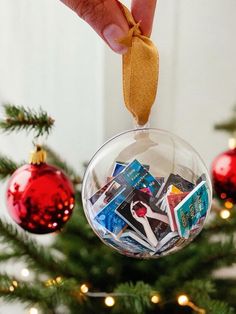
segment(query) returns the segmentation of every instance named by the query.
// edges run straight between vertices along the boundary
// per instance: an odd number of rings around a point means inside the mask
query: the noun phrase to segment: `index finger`
[[[136,22],[141,22],[140,25],[143,35],[150,36],[152,31],[153,21],[155,13],[156,6],[157,0],[132,0],[131,11],[134,18]]]

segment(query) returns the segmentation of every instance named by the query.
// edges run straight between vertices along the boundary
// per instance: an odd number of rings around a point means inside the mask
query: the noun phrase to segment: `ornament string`
[[[145,125],[147,122],[150,114],[151,108],[155,100],[157,91],[159,67],[159,58],[157,49],[149,37],[143,35],[140,28],[140,22],[136,23],[128,8],[123,5],[124,14],[128,22],[130,29],[126,37],[117,40],[128,48],[128,52],[123,55],[123,91],[125,104],[127,108],[133,115],[138,125]]]

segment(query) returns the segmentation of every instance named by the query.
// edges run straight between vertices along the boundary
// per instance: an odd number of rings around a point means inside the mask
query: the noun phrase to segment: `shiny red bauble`
[[[233,201],[232,202],[236,203],[236,148],[235,148],[222,153],[218,156],[217,156],[212,165],[212,181],[214,190],[218,197],[222,199],[230,199]]]
[[[25,230],[37,234],[45,234],[54,232],[61,229],[71,216],[74,205],[74,189],[72,183],[60,169],[42,162],[40,165],[31,164],[27,164],[16,170],[10,179],[7,190],[7,205],[9,213],[15,222]]]

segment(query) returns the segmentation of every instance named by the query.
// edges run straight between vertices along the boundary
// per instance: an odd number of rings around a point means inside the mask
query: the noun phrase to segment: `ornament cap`
[[[39,145],[36,145],[36,146],[35,150],[30,153],[29,162],[29,163],[38,165],[42,163],[45,163],[46,161],[46,151],[42,149],[43,148]]]
[[[235,149],[236,147],[236,136],[229,138],[229,142],[228,142],[230,150],[231,149]]]

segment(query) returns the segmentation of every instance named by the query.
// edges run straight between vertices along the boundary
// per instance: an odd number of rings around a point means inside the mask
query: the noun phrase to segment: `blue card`
[[[198,224],[200,219],[206,216],[209,205],[209,201],[208,190],[206,183],[206,181],[202,181],[176,206],[174,210],[175,212],[175,216],[179,234],[182,237],[188,239],[190,234],[191,229],[195,228]]]
[[[161,183],[156,180],[151,174],[139,161],[135,159],[135,160],[128,165],[114,180],[122,185],[127,185],[137,189],[140,190],[144,188],[149,188],[153,196],[157,196],[156,195],[160,189],[161,185]]]
[[[130,191],[127,187],[126,189],[123,190],[108,204],[96,215],[95,220],[102,226],[107,230],[116,236],[127,226],[127,223],[115,213],[116,208],[120,206],[124,201],[127,197]]]
[[[117,216],[116,210],[128,197],[134,189],[142,190],[143,189],[148,189],[152,195],[156,195],[159,190],[161,185],[137,160],[134,160],[120,173],[109,183],[118,187],[114,189],[114,194],[113,192],[109,194],[109,203],[107,204],[103,201],[104,206],[96,206],[97,202],[93,204],[94,207],[102,209],[95,216],[96,221],[107,230],[116,236],[120,233],[127,224],[122,217]],[[106,195],[106,190],[102,192]],[[100,200],[103,196],[101,193]]]
[[[141,254],[145,254],[148,251],[152,252],[153,248],[146,242],[137,235],[134,231],[127,229],[119,238],[115,239],[110,235],[105,235],[104,240],[124,253],[126,253],[126,252],[135,254],[137,253]]]
[[[118,174],[124,170],[127,165],[126,163],[116,162],[114,168],[112,172],[112,177],[114,177],[118,175]]]
[[[115,165],[111,176],[114,177],[118,175],[120,173],[127,167],[128,163],[120,162],[115,162]],[[149,168],[151,168],[147,165],[143,165],[144,168],[149,171]]]

